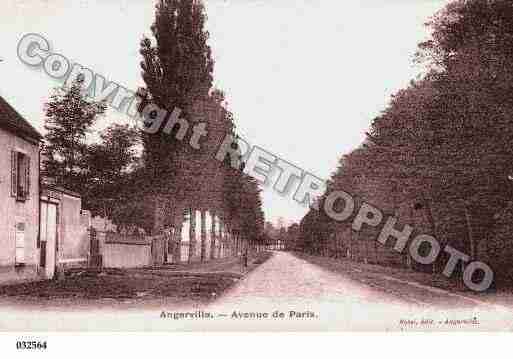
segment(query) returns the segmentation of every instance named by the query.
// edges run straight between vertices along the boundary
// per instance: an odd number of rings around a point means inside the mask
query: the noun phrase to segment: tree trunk
[[[229,237],[230,255],[233,256],[235,255],[235,240],[234,235],[231,229],[230,229],[228,234],[229,236]]]
[[[189,239],[189,248],[188,259],[188,263],[192,263],[193,258],[195,250],[196,240],[196,213],[195,209],[190,208],[190,218]]]
[[[353,231],[350,227],[349,229],[349,259],[352,260],[353,258]]]
[[[413,265],[411,255],[409,249],[409,242],[405,250],[405,262],[406,268],[410,269],[411,270],[413,269]],[[415,228],[417,225],[416,221],[414,217],[414,211],[413,206],[410,206],[410,224]]]
[[[229,227],[227,227],[229,226],[225,227],[225,253],[226,251],[225,256],[231,256],[232,254],[231,237],[231,233]]]
[[[235,250],[235,240],[233,231],[232,231],[230,227],[228,235],[229,235],[230,255],[232,256],[235,256],[236,251]]]
[[[221,242],[223,247],[222,250],[223,254],[223,258],[227,257],[230,249],[229,250],[228,243],[228,234],[227,232],[228,228],[226,225],[226,223],[223,223],[223,230],[221,233]]]
[[[204,262],[206,259],[206,213],[203,209],[201,212],[201,255],[200,253],[201,262]]]
[[[425,202],[426,202],[427,210],[428,220],[432,229],[432,236],[433,236],[438,239],[437,235],[436,224],[432,208],[431,202],[426,199]],[[433,274],[437,273],[438,271],[437,265],[437,261],[435,261],[432,266],[432,270]]]
[[[212,213],[211,218],[211,229],[210,248],[210,258],[211,260],[215,259],[216,243],[216,218],[215,213]]]
[[[225,223],[223,223],[222,240],[222,254],[223,258],[227,256],[228,254],[228,241],[227,228]]]
[[[164,234],[163,247],[163,264],[169,263],[168,262],[169,258],[168,257],[169,252],[169,248],[171,241],[171,235],[169,232],[165,232]]]
[[[378,244],[377,240],[372,241],[374,242],[375,261],[375,264],[379,264],[379,257],[378,248]]]
[[[164,228],[164,207],[161,199],[157,196],[155,196],[154,199],[154,208],[153,229],[153,235],[157,235],[161,234]]]
[[[224,241],[224,236],[223,232],[224,228],[223,227],[223,223],[221,219],[219,219],[219,236],[218,243],[219,241],[218,252],[218,258],[222,258],[224,255],[223,251]]]
[[[473,230],[472,227],[470,214],[467,207],[465,203],[463,203],[464,211],[465,213],[466,223],[468,235],[470,247],[470,256],[473,261],[476,257],[476,248],[474,240]]]
[[[175,253],[175,257],[174,259],[175,263],[180,263],[182,260],[182,230],[183,224],[181,219],[180,221],[175,228],[173,232],[173,236],[175,240],[176,244]]]

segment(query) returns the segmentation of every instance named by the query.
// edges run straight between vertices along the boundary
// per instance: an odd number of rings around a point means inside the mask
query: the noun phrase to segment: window
[[[12,177],[11,194],[14,197],[19,201],[25,201],[29,198],[30,192],[30,157],[23,153],[15,151],[12,151],[11,158],[12,156],[11,165],[12,163],[11,173]]]

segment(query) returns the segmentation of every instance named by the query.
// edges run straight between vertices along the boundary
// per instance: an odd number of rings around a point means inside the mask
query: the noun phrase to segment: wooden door
[[[57,236],[58,211],[57,210],[58,206],[56,203],[42,202],[41,207],[41,266],[45,268],[45,276],[50,279],[54,277],[55,273],[57,256],[56,254]]]

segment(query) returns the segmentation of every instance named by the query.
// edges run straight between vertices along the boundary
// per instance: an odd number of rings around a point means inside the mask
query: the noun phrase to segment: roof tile
[[[0,97],[0,127],[15,133],[19,135],[23,135],[38,141],[42,139],[42,135],[10,105],[1,95]]]

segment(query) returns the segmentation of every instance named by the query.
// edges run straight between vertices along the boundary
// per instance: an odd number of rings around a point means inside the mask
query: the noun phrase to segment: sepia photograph
[[[427,333],[510,333],[513,329],[513,117],[513,1],[509,0],[61,0],[3,0],[0,6],[0,150],[0,331],[4,333],[199,333]],[[49,344],[43,335],[9,342],[18,351],[45,351]]]

